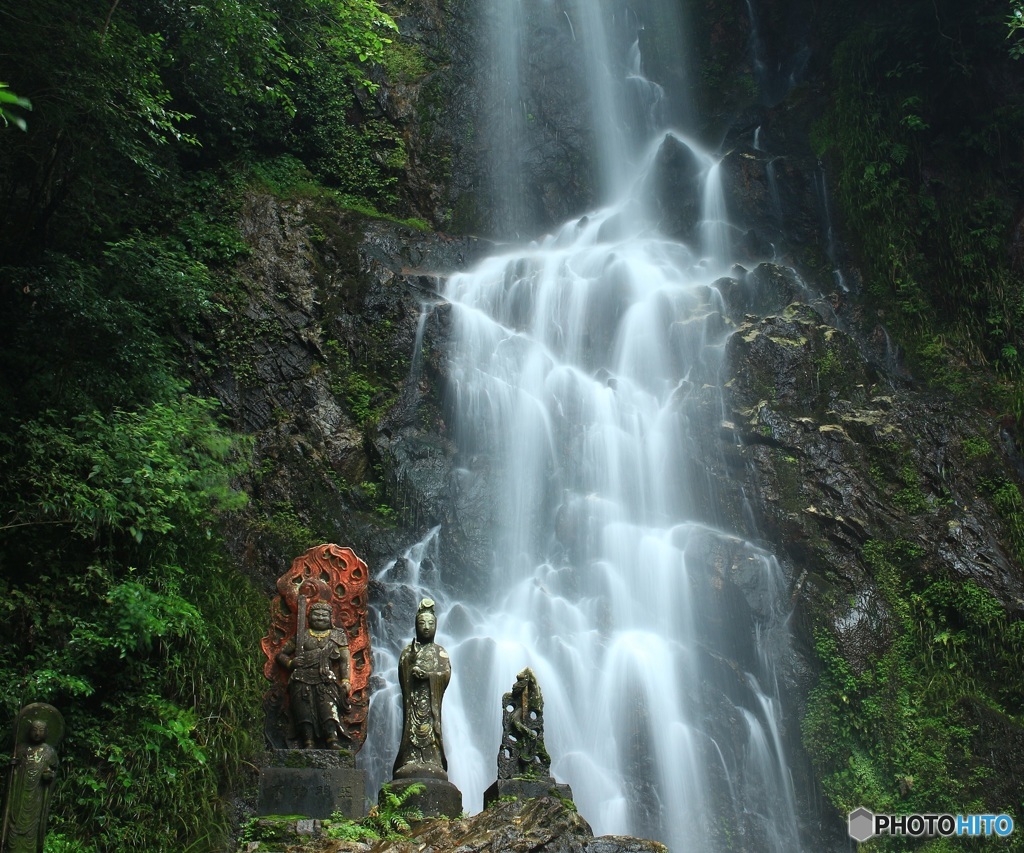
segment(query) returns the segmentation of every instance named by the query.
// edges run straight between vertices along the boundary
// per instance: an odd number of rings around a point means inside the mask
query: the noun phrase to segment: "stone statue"
[[[331,605],[321,602],[311,605],[308,614],[308,628],[300,617],[297,633],[276,656],[277,663],[289,673],[288,684],[292,722],[301,744],[306,749],[324,746],[330,749],[342,749],[341,740],[349,740],[341,716],[350,709],[348,697],[350,689],[350,652],[344,630],[333,627]],[[299,596],[300,609],[306,600]]]
[[[308,549],[277,582],[279,594],[272,602],[270,631],[261,643],[266,659],[263,671],[273,684],[265,700],[267,744],[274,749],[322,749],[358,751],[366,738],[366,717],[369,700],[368,682],[372,670],[367,613],[368,568],[350,549],[328,544]]]
[[[502,722],[503,735],[497,758],[498,779],[549,777],[551,760],[544,743],[543,698],[534,674],[529,667],[519,673],[511,691],[503,695],[502,702],[503,709]]]
[[[394,779],[411,777],[447,780],[447,769],[442,730],[442,698],[451,678],[451,667],[448,653],[434,641],[437,623],[433,600],[425,598],[420,603],[415,622],[415,637],[401,654],[398,667],[400,684],[403,700],[403,724],[402,737],[394,768]]]
[[[544,743],[543,698],[535,676],[529,667],[519,673],[511,691],[502,695],[502,738],[497,757],[497,779],[485,790],[483,799],[485,809],[502,798],[528,799],[543,796],[553,795],[565,800],[572,800],[572,792],[569,785],[557,782],[551,775],[551,760]]]
[[[43,853],[49,805],[59,764],[56,748],[64,734],[64,722],[60,713],[52,706],[42,703],[34,703],[25,707],[19,715],[15,731],[15,745],[10,764],[10,774],[4,816],[2,846],[3,853]]]

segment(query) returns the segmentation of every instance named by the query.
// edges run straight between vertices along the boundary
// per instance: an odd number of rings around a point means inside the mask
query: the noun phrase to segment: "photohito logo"
[[[1010,815],[973,814],[967,815],[933,814],[892,815],[874,814],[865,808],[861,807],[848,814],[848,830],[850,837],[861,843],[877,835],[895,835],[916,837],[927,836],[990,836],[1007,837],[1014,831],[1014,821]]]

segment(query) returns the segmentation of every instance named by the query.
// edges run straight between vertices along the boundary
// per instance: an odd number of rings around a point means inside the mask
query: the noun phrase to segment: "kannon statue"
[[[442,730],[442,698],[451,678],[451,666],[448,654],[444,648],[434,642],[437,624],[434,600],[425,597],[420,603],[415,622],[415,637],[401,654],[398,667],[403,703],[403,726],[401,742],[394,766],[394,778],[425,777],[447,780],[447,769]]]

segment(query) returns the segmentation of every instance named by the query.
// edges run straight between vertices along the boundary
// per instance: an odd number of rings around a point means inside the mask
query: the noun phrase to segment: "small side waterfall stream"
[[[793,787],[784,752],[776,662],[787,641],[784,581],[775,558],[729,529],[712,458],[721,451],[723,349],[731,328],[716,281],[731,268],[729,225],[716,157],[659,121],[660,88],[643,78],[639,42],[616,44],[624,27],[608,24],[605,2],[577,0],[566,15],[588,61],[605,204],[534,243],[507,248],[447,282],[443,295],[453,306],[450,403],[460,458],[458,476],[493,495],[493,564],[481,567],[489,593],[471,601],[447,584],[438,557],[438,528],[380,575],[381,582],[436,598],[440,614],[438,639],[452,655],[454,678],[444,703],[450,777],[462,790],[467,811],[478,811],[493,776],[500,735],[500,698],[523,666],[532,666],[544,693],[547,741],[555,777],[571,785],[579,808],[597,832],[659,837],[676,853],[723,850],[741,833],[748,849],[793,853],[800,849]],[[661,236],[647,195],[658,150],[667,139],[689,148],[703,168],[697,245],[687,245]],[[401,637],[376,636],[379,672],[389,686],[373,699],[374,730],[363,757],[374,785],[387,780],[401,723],[394,656],[413,626]],[[758,603],[756,620],[730,597],[738,588],[726,575],[742,577],[742,595]],[[520,0],[503,0],[505,22],[521,20]],[[519,208],[514,188],[501,197],[509,209]],[[518,98],[516,84],[504,82],[501,97]],[[508,174],[507,187],[519,188],[522,175]],[[499,153],[506,163],[517,161],[505,147]],[[508,39],[526,40],[525,28]],[[519,49],[506,51],[513,66]]]

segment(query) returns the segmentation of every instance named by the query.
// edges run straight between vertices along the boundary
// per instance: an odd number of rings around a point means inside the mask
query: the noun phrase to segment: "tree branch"
[[[101,42],[105,41],[109,26],[113,15],[116,9],[119,4],[120,0],[114,0],[108,12],[100,33]]]

